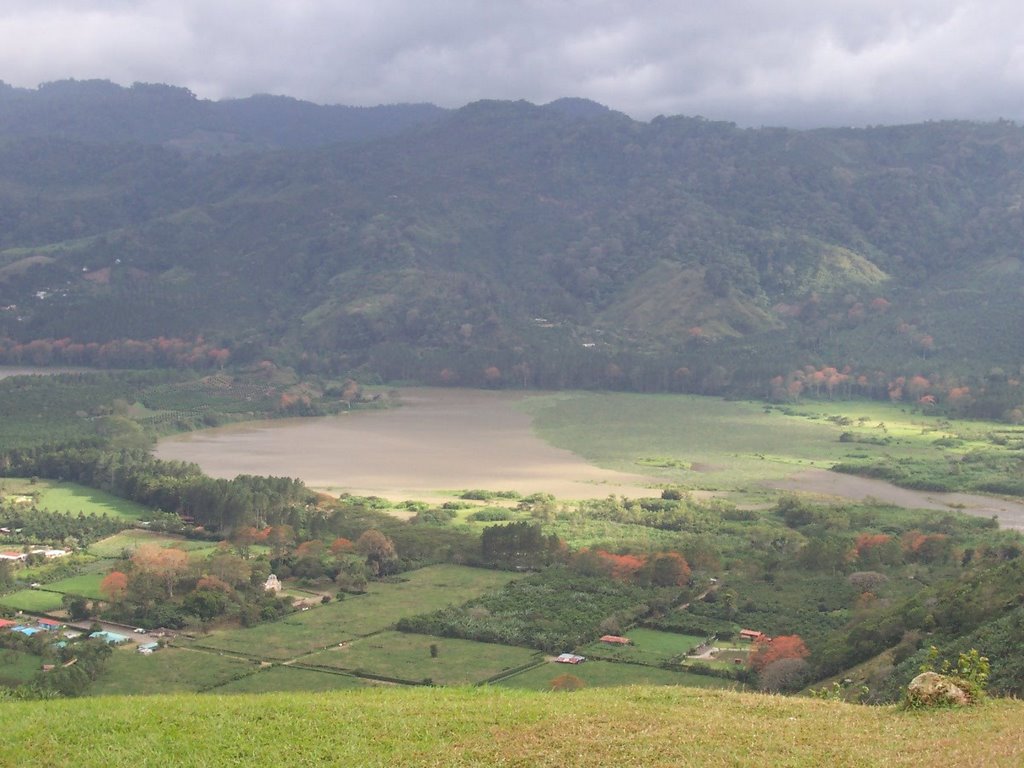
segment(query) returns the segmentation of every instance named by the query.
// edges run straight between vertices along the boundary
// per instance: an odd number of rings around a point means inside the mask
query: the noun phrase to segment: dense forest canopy
[[[929,383],[913,396],[944,399],[965,386],[975,399],[999,390],[985,415],[1003,415],[1016,405],[1021,357],[1024,131],[1015,124],[950,122],[861,129],[748,129],[692,117],[659,117],[646,124],[578,98],[537,106],[523,102],[478,102],[452,112],[422,105],[365,109],[323,107],[274,96],[212,103],[172,86],[65,81],[31,90],[0,88],[0,329],[2,362],[125,364],[124,355],[100,355],[101,346],[140,342],[130,351],[148,364],[160,339],[198,340],[222,354],[212,364],[270,359],[331,372],[361,371],[388,379],[498,386],[589,387],[771,394],[784,398],[815,390],[910,399],[905,382],[918,375]]]

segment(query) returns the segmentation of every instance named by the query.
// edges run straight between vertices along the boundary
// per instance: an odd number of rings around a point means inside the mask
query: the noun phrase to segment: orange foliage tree
[[[772,663],[785,659],[805,659],[810,653],[801,637],[797,635],[782,635],[769,640],[762,640],[757,642],[753,651],[750,655],[748,663],[752,669],[759,672]]]
[[[127,575],[119,571],[111,571],[101,582],[99,587],[100,593],[106,597],[110,602],[116,602],[123,598],[127,590],[128,583],[128,579]]]

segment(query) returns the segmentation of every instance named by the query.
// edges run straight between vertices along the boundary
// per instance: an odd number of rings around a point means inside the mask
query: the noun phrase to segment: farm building
[[[14,627],[18,624],[15,621],[7,619],[0,619],[0,629],[9,629]]]
[[[741,629],[739,633],[739,637],[752,642],[769,641],[769,637],[760,631],[747,629]]]
[[[140,653],[146,655],[150,654],[159,649],[159,642],[147,642],[149,643],[140,644],[136,650]]]
[[[37,621],[37,625],[42,629],[48,631],[58,630],[62,626],[61,622],[51,619],[42,618]]]
[[[554,660],[559,663],[576,664],[582,663],[586,657],[570,653],[562,653]]]
[[[0,551],[0,561],[23,562],[27,559],[27,553],[8,550],[4,551]]]
[[[610,635],[605,635],[599,638],[600,642],[601,642],[613,645],[629,645],[633,642],[628,638],[620,636]]]

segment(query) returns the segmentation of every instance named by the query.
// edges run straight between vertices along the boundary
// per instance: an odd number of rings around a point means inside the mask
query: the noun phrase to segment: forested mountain
[[[365,110],[311,105],[276,96],[208,103],[177,87],[69,81],[29,91],[0,87],[0,332],[5,360],[74,362],[102,343],[202,336],[225,347],[237,363],[273,356],[285,362],[348,372],[360,366],[388,378],[471,384],[622,387],[648,390],[745,391],[785,397],[816,389],[903,397],[911,376],[925,379],[913,397],[1014,388],[1023,350],[1024,130],[1012,123],[945,123],[835,130],[744,129],[699,118],[661,117],[644,124],[588,101],[567,98],[541,107],[523,102],[478,102],[452,112],[419,105]],[[142,364],[152,349],[133,347]]]

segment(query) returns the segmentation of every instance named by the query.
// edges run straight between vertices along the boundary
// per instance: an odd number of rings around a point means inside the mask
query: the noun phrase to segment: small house
[[[570,653],[563,653],[556,657],[555,661],[558,663],[574,664],[579,664],[585,661],[586,657]]]
[[[21,562],[26,561],[28,556],[27,553],[8,550],[0,551],[0,561]]]
[[[137,649],[138,652],[144,655],[148,655],[158,650],[159,648],[159,642],[147,642],[149,643],[140,644]]]
[[[108,644],[114,645],[118,645],[129,642],[130,638],[127,636],[116,633],[104,631],[98,631],[90,634],[90,638],[102,640]]]
[[[0,619],[0,630],[5,629],[10,629],[17,626],[17,622],[9,619]]]
[[[37,621],[38,627],[46,631],[53,631],[57,630],[62,626],[61,622],[52,619],[42,618]]]
[[[605,635],[599,638],[600,642],[601,642],[613,645],[629,645],[633,642],[628,638],[620,636],[610,635]]]

